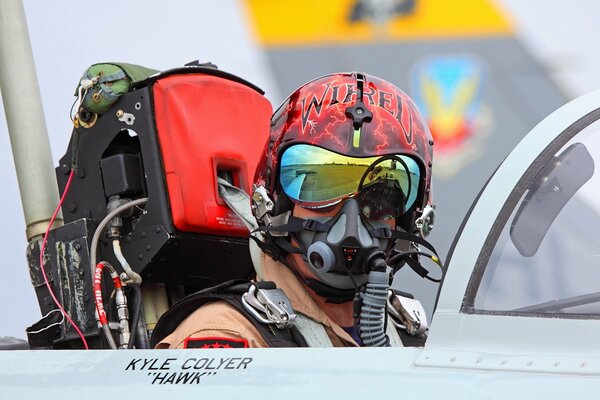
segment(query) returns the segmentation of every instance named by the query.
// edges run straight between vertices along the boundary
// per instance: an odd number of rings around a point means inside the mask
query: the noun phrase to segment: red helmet
[[[405,214],[410,214],[410,226],[431,200],[430,186],[433,149],[433,139],[426,122],[409,96],[392,84],[382,79],[362,73],[354,72],[327,75],[308,82],[289,96],[272,117],[270,139],[265,148],[265,155],[259,163],[255,177],[257,187],[263,186],[276,204],[280,201],[282,191],[279,183],[282,154],[292,145],[307,144],[331,151],[340,155],[357,158],[391,155],[401,155],[408,156],[417,163],[419,170],[418,194]]]

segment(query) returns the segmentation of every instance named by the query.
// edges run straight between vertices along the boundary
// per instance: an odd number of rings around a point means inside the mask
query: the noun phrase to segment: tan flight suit
[[[161,349],[168,348],[183,348],[186,338],[214,338],[247,339],[249,347],[269,347],[261,335],[253,325],[245,316],[237,311],[234,307],[223,301],[215,301],[199,308],[183,321],[174,332],[161,341],[155,348]],[[282,289],[288,297],[295,312],[300,313],[323,325],[332,345],[336,347],[354,347],[358,346],[351,336],[335,323],[318,307],[305,288],[292,272],[284,265],[275,261],[262,253],[262,264],[264,280],[275,282],[278,288]]]

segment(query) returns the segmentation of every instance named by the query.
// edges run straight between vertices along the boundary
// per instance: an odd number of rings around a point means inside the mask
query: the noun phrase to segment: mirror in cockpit
[[[517,211],[510,227],[510,237],[512,242],[521,255],[525,257],[531,257],[536,253],[551,225],[566,204],[571,198],[593,175],[595,167],[593,158],[583,143],[573,143],[558,156],[554,156],[538,174]]]

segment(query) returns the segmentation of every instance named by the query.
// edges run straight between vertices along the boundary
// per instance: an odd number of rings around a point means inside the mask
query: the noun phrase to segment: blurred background
[[[24,4],[54,161],[66,152],[72,127],[69,116],[74,90],[86,66],[99,62],[122,61],[162,70],[196,60],[213,62],[223,70],[241,76],[262,88],[275,108],[292,91],[306,81],[331,72],[359,70],[387,79],[407,92],[415,100],[427,118],[435,138],[433,194],[437,205],[435,227],[430,239],[444,260],[454,237],[470,205],[493,171],[519,140],[544,117],[570,99],[600,87],[600,59],[597,55],[595,38],[600,37],[600,27],[596,20],[600,5],[592,0],[565,2],[502,0],[339,0],[318,1],[258,0],[183,1],[173,0],[163,3],[124,1],[55,0],[51,2],[24,0]],[[41,317],[25,260],[26,239],[24,222],[5,119],[0,119],[0,181],[4,226],[0,233],[0,336],[25,337],[24,328]],[[408,270],[399,272],[394,285],[417,295],[431,314],[437,287]]]

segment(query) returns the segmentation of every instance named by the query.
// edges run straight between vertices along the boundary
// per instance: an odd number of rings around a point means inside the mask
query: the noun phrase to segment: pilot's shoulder
[[[190,314],[171,334],[161,341],[157,348],[179,348],[194,347],[198,344],[206,344],[203,339],[222,339],[223,344],[228,344],[232,347],[268,347],[261,335],[250,321],[232,305],[225,301],[218,300],[203,305]],[[228,339],[232,343],[226,343]],[[236,341],[239,345],[235,345]]]
[[[190,314],[182,324],[183,325],[189,324],[192,328],[199,325],[204,327],[217,328],[237,327],[245,325],[252,326],[252,323],[248,321],[248,318],[228,302],[221,300],[217,300],[205,304]]]

